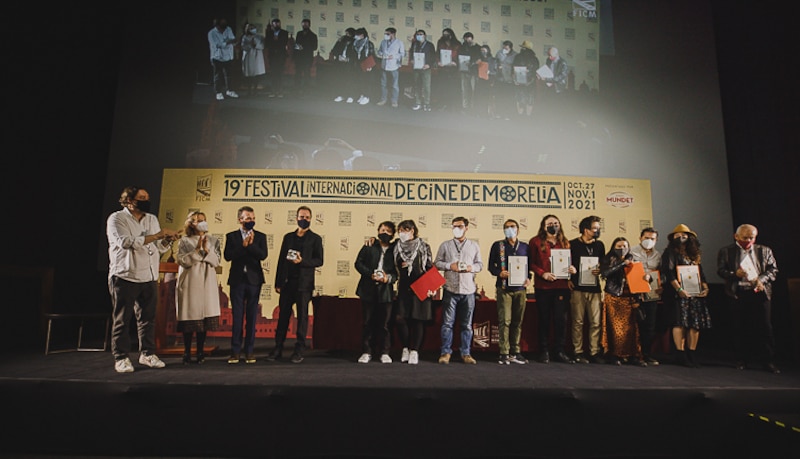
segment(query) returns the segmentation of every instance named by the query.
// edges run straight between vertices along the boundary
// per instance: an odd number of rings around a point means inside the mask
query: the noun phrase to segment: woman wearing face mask
[[[380,359],[382,363],[392,363],[389,353],[391,341],[388,327],[394,295],[394,284],[397,279],[397,274],[394,261],[393,240],[395,232],[395,225],[390,221],[385,221],[379,224],[377,238],[371,243],[361,248],[355,262],[355,267],[361,276],[355,293],[360,297],[362,306],[362,354],[358,360],[359,363],[368,363],[372,358],[373,350],[380,350]]]
[[[554,215],[547,215],[540,221],[540,227],[536,236],[530,239],[529,266],[534,275],[534,283],[538,324],[538,342],[539,352],[538,361],[542,363],[549,363],[551,358],[549,351],[551,322],[554,336],[552,348],[554,352],[553,358],[557,361],[564,363],[576,363],[564,351],[566,332],[567,317],[570,301],[570,291],[565,273],[552,273],[551,263],[552,249],[570,249],[570,244],[562,229],[560,220]],[[577,271],[570,262],[567,273],[573,274]]]
[[[413,220],[404,220],[397,225],[398,233],[398,240],[394,248],[394,258],[399,278],[398,287],[398,298],[394,319],[403,348],[401,361],[417,365],[419,358],[418,352],[423,342],[425,324],[433,321],[432,301],[430,297],[421,302],[411,288],[411,284],[433,267],[433,259],[430,245],[418,238],[418,228]]]
[[[251,95],[255,94],[259,83],[266,71],[264,57],[264,41],[263,36],[259,35],[255,26],[247,22],[244,26],[241,42],[242,53],[242,72],[247,82],[248,94]]]
[[[677,363],[694,368],[699,367],[695,354],[699,339],[700,330],[711,328],[711,319],[706,303],[706,299],[709,289],[702,269],[700,243],[695,232],[691,231],[687,225],[679,224],[668,236],[668,246],[662,256],[661,272],[664,277],[664,290],[662,296],[668,309],[668,316],[672,323],[672,334],[677,356]],[[694,296],[688,294],[681,285],[676,268],[681,265],[698,265],[700,274],[702,292]]]
[[[416,111],[422,108],[426,111],[431,111],[431,73],[436,61],[436,51],[434,46],[431,42],[427,41],[427,36],[425,31],[420,29],[416,31],[415,36],[410,47],[409,54],[409,65],[413,68],[414,78],[415,104],[411,109]]]
[[[629,242],[623,237],[618,237],[612,242],[610,251],[602,258],[600,265],[601,275],[605,280],[602,319],[603,325],[602,344],[607,353],[606,361],[611,364],[620,365],[624,362],[634,365],[648,366],[643,360],[639,341],[635,310],[639,306],[638,295],[631,293],[625,275],[625,268],[633,262],[633,257],[630,252]]]
[[[438,71],[434,79],[433,84],[435,99],[440,106],[440,110],[449,110],[453,112],[461,112],[460,77],[457,66],[458,60],[458,56],[461,44],[457,38],[453,30],[449,28],[445,28],[437,42],[436,47],[436,54]]]
[[[485,44],[480,46],[480,58],[478,62],[478,76],[476,83],[474,97],[474,107],[478,117],[493,119],[495,116],[495,83],[497,76],[497,59],[492,55],[491,48]]]
[[[207,330],[217,330],[219,325],[220,305],[218,283],[216,272],[221,260],[220,242],[216,237],[208,234],[208,224],[204,213],[196,211],[189,214],[186,220],[184,230],[185,237],[180,239],[177,259],[179,266],[176,289],[177,321],[177,331],[182,332],[184,344],[183,364],[190,363],[192,339],[193,332],[197,337],[197,363],[201,364],[205,361],[204,346]]]

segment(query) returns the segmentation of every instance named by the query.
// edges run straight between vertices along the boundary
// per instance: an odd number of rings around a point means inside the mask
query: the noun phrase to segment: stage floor
[[[800,368],[779,361],[783,374],[775,375],[759,369],[736,370],[725,356],[701,355],[704,365],[697,370],[671,364],[666,357],[662,365],[648,367],[564,364],[497,365],[494,353],[475,353],[478,365],[465,365],[455,356],[450,366],[437,364],[438,352],[423,352],[419,365],[370,363],[357,365],[358,352],[314,350],[307,352],[303,363],[265,361],[272,340],[257,343],[257,364],[228,365],[226,340],[214,340],[218,348],[203,365],[182,365],[179,355],[163,355],[166,369],[137,368],[133,374],[115,374],[110,352],[75,352],[45,355],[40,351],[5,353],[0,360],[0,405],[10,426],[0,430],[3,455],[35,455],[113,457],[177,457],[374,458],[707,457],[795,457],[785,452],[800,448]],[[24,440],[36,431],[38,441]]]

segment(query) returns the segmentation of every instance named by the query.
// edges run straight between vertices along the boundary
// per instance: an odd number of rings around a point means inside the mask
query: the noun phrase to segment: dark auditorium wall
[[[13,267],[52,268],[54,273],[53,308],[61,310],[106,310],[109,306],[104,272],[97,269],[98,252],[103,250],[105,177],[113,120],[117,77],[127,37],[121,36],[129,20],[147,31],[164,34],[166,40],[173,38],[174,26],[183,19],[165,2],[107,2],[99,9],[88,3],[68,2],[41,12],[19,3],[8,7],[16,42],[6,63],[13,63],[12,83],[4,88],[7,124],[3,174],[3,196],[7,204],[4,223],[7,254],[2,262],[3,284],[9,320],[19,322],[0,338],[0,343],[41,345],[41,322],[31,323],[31,308],[37,308],[40,294],[28,278],[19,282]],[[740,2],[709,0],[715,19],[719,75],[729,168],[734,224],[749,222],[760,227],[759,241],[774,247],[781,271],[776,293],[776,332],[784,349],[794,346],[786,279],[800,277],[800,266],[788,262],[800,258],[800,239],[793,234],[798,231],[798,158],[798,77],[793,34],[795,15],[786,1]],[[615,15],[626,15],[637,0],[614,0]],[[196,14],[210,14],[214,6],[233,2],[196,2],[206,7]],[[686,8],[687,16],[698,2],[672,1],[676,8]],[[711,263],[717,248],[706,246],[706,260]]]

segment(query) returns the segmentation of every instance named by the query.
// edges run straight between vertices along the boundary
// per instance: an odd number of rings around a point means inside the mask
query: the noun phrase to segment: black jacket
[[[298,237],[295,230],[284,235],[279,254],[275,282],[275,288],[282,288],[289,283],[293,263],[286,258],[289,249],[300,250],[302,261],[296,266],[297,270],[297,290],[308,291],[313,290],[315,286],[315,269],[323,265],[323,251],[322,238],[318,235],[309,229],[306,232],[303,237]]]
[[[627,281],[624,269],[625,265],[623,260],[633,260],[632,254],[628,253],[622,261],[615,256],[605,256],[601,259],[600,266],[601,275],[605,280],[605,284],[604,291],[609,294],[619,297],[629,293],[629,289],[626,293]]]
[[[397,274],[394,257],[394,244],[390,244],[384,253],[384,257],[381,266],[383,272],[388,279],[388,283],[377,282],[372,279],[372,275],[377,268],[380,261],[382,250],[380,242],[376,240],[371,246],[365,246],[361,248],[355,262],[355,267],[361,276],[360,280],[357,287],[356,294],[363,299],[372,300],[382,303],[387,303],[392,301],[394,296],[394,284],[397,279]]]
[[[224,260],[231,262],[227,283],[229,285],[237,285],[245,282],[254,285],[262,285],[265,281],[261,261],[267,258],[268,252],[266,238],[265,234],[254,230],[254,236],[253,243],[246,247],[242,245],[243,239],[240,228],[226,234],[224,253]]]

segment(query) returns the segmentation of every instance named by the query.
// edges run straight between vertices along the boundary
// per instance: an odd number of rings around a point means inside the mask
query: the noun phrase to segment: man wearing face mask
[[[135,320],[137,326],[140,352],[139,363],[152,368],[162,368],[166,365],[155,354],[155,319],[156,313],[160,255],[170,250],[172,241],[179,237],[180,231],[161,229],[157,217],[150,213],[150,201],[148,192],[141,187],[129,186],[122,190],[119,202],[123,208],[108,217],[106,230],[109,247],[109,273],[108,284],[112,302],[112,317],[111,348],[115,361],[115,371],[122,373],[134,372],[134,368],[128,355],[131,350],[130,325]]]
[[[605,247],[600,238],[601,219],[597,216],[588,216],[581,220],[579,226],[580,236],[570,241],[571,260],[575,270],[568,284],[571,291],[570,303],[571,307],[572,331],[572,339],[575,355],[574,360],[578,363],[603,363],[601,341],[601,300],[602,296],[599,280],[599,261],[605,254]],[[589,350],[591,354],[587,357],[584,353],[584,330],[585,322],[588,326]]]
[[[227,283],[230,287],[230,294],[233,318],[231,341],[231,353],[228,364],[236,364],[240,362],[240,352],[244,350],[246,363],[251,364],[256,362],[254,351],[257,315],[261,286],[265,281],[261,261],[267,258],[268,252],[265,233],[254,230],[256,222],[253,208],[244,205],[238,210],[237,215],[240,228],[226,234],[224,253],[224,260],[231,262]]]
[[[210,48],[210,56],[213,72],[213,85],[217,100],[224,100],[226,94],[229,98],[238,98],[238,94],[231,89],[231,75],[234,58],[234,50],[233,46],[237,41],[236,37],[229,26],[225,18],[214,19],[214,27],[208,32],[207,36]]]
[[[310,229],[312,212],[308,206],[300,206],[296,213],[297,229],[284,235],[278,257],[275,282],[275,291],[280,295],[279,304],[279,319],[275,339],[275,347],[266,359],[273,361],[281,358],[292,312],[292,307],[295,306],[297,311],[297,324],[295,348],[291,358],[292,363],[299,363],[303,361],[303,353],[306,347],[306,337],[308,329],[308,309],[315,286],[315,269],[323,265],[323,251],[322,238]]]
[[[641,348],[644,362],[649,365],[659,365],[659,361],[651,356],[652,347],[654,343],[658,301],[664,288],[660,287],[648,294],[643,294],[637,315]],[[651,277],[660,276],[661,254],[655,247],[657,241],[658,233],[653,227],[647,227],[640,232],[640,244],[631,248],[630,252],[634,261],[642,263],[648,282],[651,282]]]
[[[527,288],[530,284],[530,270],[526,269],[523,283],[514,282],[509,278],[511,270],[520,267],[511,257],[524,257],[526,267],[529,254],[529,245],[518,239],[519,224],[514,219],[507,219],[503,225],[505,239],[494,242],[490,250],[489,261],[489,270],[491,274],[497,277],[496,286],[496,297],[498,316],[498,343],[500,354],[498,361],[500,365],[512,363],[524,364],[529,362],[522,354],[519,344],[527,300]]]
[[[735,243],[720,249],[717,256],[718,275],[725,280],[725,291],[734,312],[735,322],[735,338],[736,368],[743,371],[749,362],[760,362],[766,370],[776,374],[781,372],[773,363],[775,345],[771,320],[771,307],[772,285],[776,278],[778,271],[777,264],[772,251],[769,247],[755,243],[758,231],[754,225],[744,224],[738,227],[734,235]]]
[[[376,104],[382,106],[386,104],[389,96],[388,91],[388,80],[391,79],[392,90],[391,97],[391,103],[393,108],[398,108],[399,92],[399,70],[401,66],[401,62],[405,55],[405,47],[402,41],[396,38],[396,28],[390,27],[385,30],[384,38],[380,45],[376,54],[381,60],[381,100]]]
[[[377,239],[370,245],[366,245],[360,250],[355,262],[355,267],[361,276],[355,293],[361,298],[362,310],[362,354],[358,360],[359,363],[368,363],[372,358],[373,349],[379,348],[381,353],[381,363],[392,363],[389,353],[390,347],[390,335],[388,326],[392,308],[392,303],[394,296],[394,284],[397,279],[397,272],[394,261],[393,252],[394,246],[392,242],[395,232],[395,225],[390,221],[379,223]]]
[[[459,60],[465,59],[463,65],[459,64],[461,80],[462,110],[472,110],[473,100],[477,76],[477,66],[481,55],[480,50],[480,46],[474,42],[474,35],[470,32],[466,32],[463,36],[463,41],[459,51]]]
[[[514,83],[514,60],[518,53],[513,48],[513,43],[507,40],[502,43],[502,49],[496,54],[496,58],[498,65],[498,73],[495,87],[496,89],[496,102],[495,112],[498,117],[510,119],[511,109],[513,103],[515,90]]]
[[[431,111],[430,101],[431,99],[431,70],[436,61],[436,52],[435,47],[431,42],[427,41],[427,36],[425,31],[420,29],[416,31],[415,38],[410,48],[409,57],[409,65],[413,67],[414,76],[415,104],[411,109],[416,111],[422,108],[426,111]]]
[[[268,52],[269,71],[271,83],[271,90],[270,97],[283,97],[283,75],[288,54],[288,45],[289,39],[288,32],[282,29],[280,19],[274,18],[271,22],[271,26],[267,29],[265,37],[266,48]]]
[[[475,281],[475,275],[482,270],[483,264],[480,253],[480,247],[476,241],[467,239],[466,235],[469,222],[465,217],[457,217],[452,220],[453,239],[441,243],[434,261],[434,266],[444,273],[445,282],[442,303],[441,349],[439,364],[449,364],[452,351],[453,333],[454,323],[458,320],[460,331],[460,353],[462,361],[467,364],[477,364],[476,360],[471,355],[471,347],[473,334],[472,323],[477,287]]]
[[[313,62],[314,54],[318,47],[318,37],[310,28],[311,20],[305,17],[301,22],[301,30],[296,34],[295,47],[292,56],[295,66],[295,88],[301,93],[307,91],[308,83],[310,79],[310,73]]]

